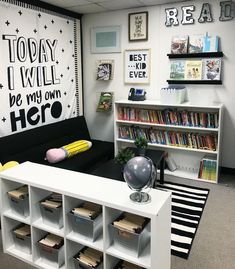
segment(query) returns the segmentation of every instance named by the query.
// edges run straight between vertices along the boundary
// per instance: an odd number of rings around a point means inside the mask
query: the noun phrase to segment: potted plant
[[[130,149],[126,148],[128,149],[124,149],[120,150],[115,158],[116,163],[123,165],[125,165],[129,160],[135,156],[134,152]]]
[[[134,143],[138,150],[139,154],[139,155],[143,156],[145,155],[145,151],[148,146],[148,141],[144,136],[140,136],[136,138],[134,142]]]

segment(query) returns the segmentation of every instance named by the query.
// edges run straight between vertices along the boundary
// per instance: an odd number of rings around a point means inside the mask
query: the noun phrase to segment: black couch
[[[95,140],[91,139],[84,116],[81,116],[69,119],[46,125],[0,138],[0,162],[3,164],[9,161],[17,161],[20,163],[27,161],[43,164],[80,172],[88,172],[104,161],[113,158],[114,152],[113,143],[104,141]],[[55,164],[51,164],[45,160],[46,150],[53,148],[59,148],[63,146],[80,139],[84,140],[88,140],[92,142],[92,146],[89,150]]]

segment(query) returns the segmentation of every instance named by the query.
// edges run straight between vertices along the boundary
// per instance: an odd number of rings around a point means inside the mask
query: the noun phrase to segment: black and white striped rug
[[[163,185],[157,185],[158,188],[167,190],[172,192],[172,213],[171,236],[171,253],[176,256],[187,259],[189,255],[191,248],[197,229],[199,225],[200,221],[209,193],[209,189],[199,188],[165,181]]]

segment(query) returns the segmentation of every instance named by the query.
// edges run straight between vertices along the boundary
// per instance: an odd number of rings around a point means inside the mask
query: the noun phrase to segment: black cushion
[[[61,136],[63,138],[67,136],[69,137],[73,136],[72,140],[66,140],[62,139],[62,141],[54,144],[60,147],[65,143],[69,143],[79,139],[91,140],[89,133],[86,122],[84,116],[77,117],[50,124],[42,126],[32,129],[0,138],[0,162],[4,162],[5,160],[11,158],[13,154],[24,152],[36,146],[44,145],[49,143],[51,146],[47,148],[53,147],[54,141],[60,140]]]

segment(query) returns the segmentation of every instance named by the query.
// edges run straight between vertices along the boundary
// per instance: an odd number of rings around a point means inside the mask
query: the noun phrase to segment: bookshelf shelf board
[[[65,237],[71,241],[94,248],[95,249],[101,251],[103,250],[103,237],[101,236],[93,242],[89,240],[86,240],[84,237],[80,236],[79,236],[73,232],[71,232]]]
[[[132,121],[124,120],[118,120],[115,122],[127,125],[137,125],[146,126],[157,127],[161,127],[171,129],[175,129],[194,130],[199,131],[214,132],[218,132],[218,128],[211,128],[195,127],[189,126],[177,125],[163,124],[159,124],[147,122]]]
[[[13,245],[11,246],[6,249],[6,253],[7,253],[23,261],[24,262],[26,262],[32,264],[32,255],[30,254],[28,254],[23,251],[21,251],[15,248],[15,245]]]
[[[62,237],[64,236],[64,228],[58,229],[51,226],[47,225],[43,223],[42,218],[39,218],[39,219],[33,222],[33,226],[39,229],[44,230],[51,233],[55,234]]]
[[[172,59],[175,58],[220,58],[224,56],[223,52],[219,51],[221,52],[211,52],[195,53],[178,54],[167,54],[168,57]]]
[[[15,220],[29,225],[30,223],[30,217],[25,218],[21,216],[18,214],[13,213],[10,209],[6,211],[6,213],[5,211],[3,215],[8,218],[14,219]]]
[[[189,102],[185,102],[180,104],[171,104],[163,103],[159,100],[146,100],[141,102],[137,101],[121,100],[119,101],[115,101],[115,105],[116,104],[120,106],[128,106],[141,108],[139,107],[145,107],[150,109],[162,108],[160,107],[165,108],[173,107],[173,108],[177,107],[183,108],[181,107],[188,108],[192,108],[215,109],[220,109],[222,106],[223,105],[219,103],[207,104],[193,104]]]
[[[142,253],[140,257],[135,257],[132,255],[130,255],[126,252],[122,252],[116,249],[111,245],[107,250],[106,253],[121,259],[123,259],[130,262],[142,267],[149,269],[151,269],[150,262],[150,254],[149,256],[150,250],[150,244],[148,244]]]
[[[185,178],[198,181],[213,183],[218,183],[215,181],[202,179],[198,178],[198,172],[188,171],[180,169],[178,169],[172,172],[167,169],[165,169],[164,172],[165,175],[170,176],[176,177]],[[158,171],[160,172],[159,169]]]
[[[164,145],[160,144],[148,143],[149,146],[160,148],[164,148],[180,150],[188,151],[199,152],[208,154],[212,154],[215,155],[219,153],[216,151],[205,150],[192,148],[182,147],[174,146]],[[119,138],[116,140],[120,142],[133,143],[134,145],[134,140],[127,139],[123,139]]]
[[[215,85],[222,85],[222,80],[167,80],[168,84],[200,84]]]

